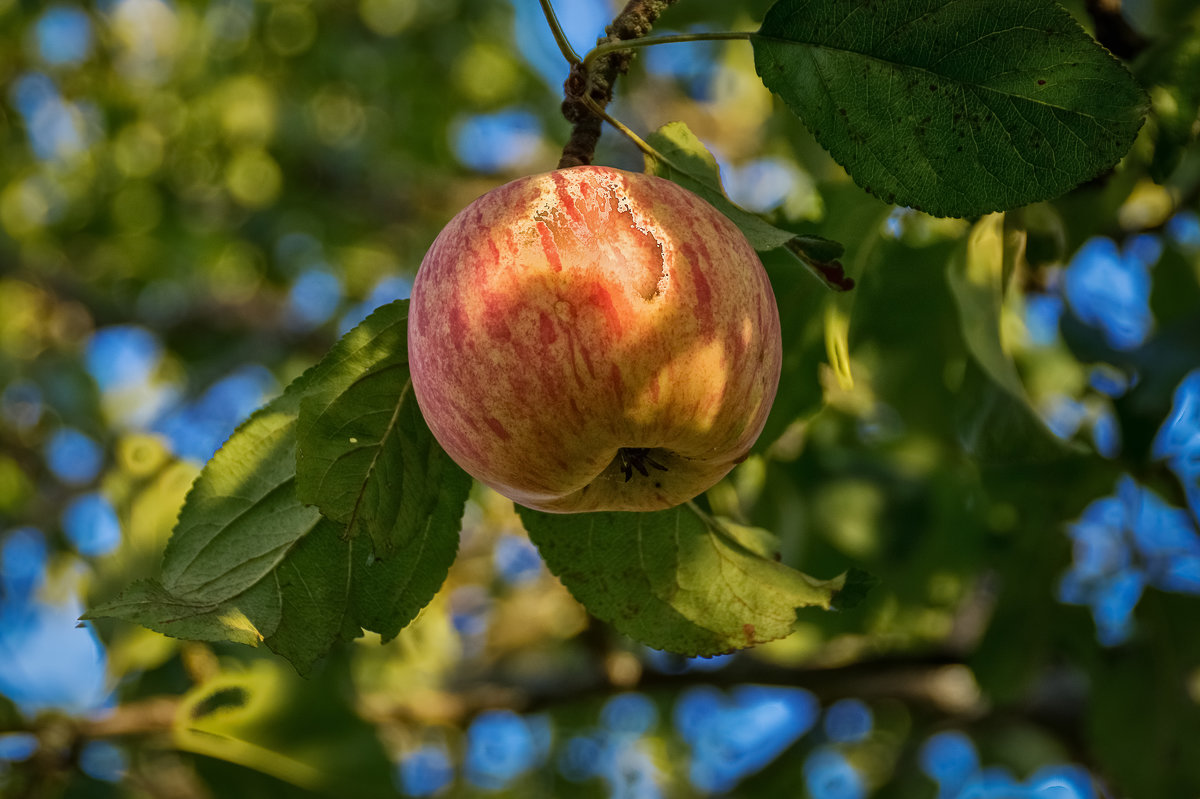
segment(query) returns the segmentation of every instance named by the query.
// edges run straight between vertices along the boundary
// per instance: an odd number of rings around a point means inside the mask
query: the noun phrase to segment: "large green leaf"
[[[1050,0],[781,0],[772,7],[752,40],[756,68],[765,85],[784,100],[859,185],[887,201],[944,216],[972,216],[1054,197],[1112,167],[1130,147],[1141,125],[1147,98],[1127,70],[1080,28],[1067,12]]]
[[[619,631],[649,646],[691,656],[709,656],[785,637],[792,632],[798,609],[808,607],[832,608],[846,576],[820,581],[746,548],[744,531],[739,535],[689,504],[651,513],[596,513],[557,516],[518,507],[523,524],[552,571],[591,614],[613,625]]]
[[[339,527],[296,499],[294,480],[296,414],[311,373],[307,373],[288,387],[284,394],[253,415],[206,465],[188,496],[164,556],[161,581],[139,581],[112,601],[90,610],[88,618],[111,617],[131,621],[168,635],[198,640],[227,640],[254,645],[262,641],[304,673],[341,635],[349,597],[350,547],[339,539]],[[359,634],[356,626],[348,634]]]
[[[374,545],[374,556],[357,560],[354,600],[360,622],[389,639],[396,635],[436,593],[457,552],[459,522],[472,480],[440,448],[424,421],[411,390],[406,343],[408,301],[398,301],[377,309],[365,322],[342,338],[311,374],[312,388],[300,404],[296,469],[297,490],[301,501],[316,504],[324,515],[341,523],[351,539],[366,531]]]
[[[441,449],[424,422],[414,396],[409,375],[406,342],[408,303],[405,299],[380,308],[361,325],[343,337],[315,369],[311,379],[314,386],[300,405],[296,478],[300,500],[318,506],[323,515],[344,525],[350,538],[367,531],[380,558],[402,549],[408,553],[427,528],[432,511],[443,504],[462,506],[471,481]]]
[[[114,600],[91,610],[89,618],[112,617],[131,621],[169,635],[202,640],[229,640],[252,644],[263,642],[304,672],[338,640],[356,637],[364,626],[390,639],[430,601],[443,581],[457,549],[457,533],[470,482],[434,442],[413,402],[405,402],[389,389],[408,383],[403,333],[407,304],[397,303],[381,309],[348,334],[325,359],[247,421],[204,468],[188,496],[164,558],[161,581],[140,581]],[[339,454],[319,440],[331,424],[342,446],[354,446],[342,432],[366,418],[364,435],[377,435],[373,459],[392,471],[360,470],[350,473],[354,479],[382,481],[370,488],[381,495],[396,492],[357,509],[359,524],[388,530],[389,558],[372,553],[371,538],[349,538],[345,532],[354,519],[327,518],[297,495],[297,434],[303,407],[315,418],[307,428],[316,453],[338,464]],[[317,480],[318,495],[329,486],[346,485],[335,480]]]

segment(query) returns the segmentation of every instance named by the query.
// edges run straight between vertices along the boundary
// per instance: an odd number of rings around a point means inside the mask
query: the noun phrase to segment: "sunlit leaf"
[[[265,590],[251,591],[231,602],[210,604],[180,599],[162,587],[158,580],[140,580],[130,585],[115,599],[91,608],[83,619],[114,618],[135,623],[168,636],[191,640],[216,641],[226,640],[256,646],[267,635],[273,634],[281,613],[277,595]]]
[[[1005,279],[1023,256],[1025,237],[1021,230],[1006,230],[1003,215],[993,214],[980,220],[947,262],[947,276],[958,311],[963,338],[982,375],[970,369],[964,379],[960,429],[961,441],[970,453],[984,459],[1039,458],[1062,456],[1069,451],[1040,420],[1032,406],[1017,368],[1002,339],[1001,316]]]
[[[319,527],[327,534],[332,524],[296,499],[294,487],[295,421],[300,398],[309,384],[303,375],[275,400],[251,417],[207,464],[189,494],[164,557],[161,581],[137,582],[115,600],[90,611],[89,618],[114,617],[138,623],[165,634],[204,640],[229,640],[252,644],[265,640],[275,650],[286,654],[302,672],[330,647],[340,631],[348,589],[348,553],[342,582],[346,587],[340,600],[328,588],[338,582],[336,564],[323,562],[312,573],[311,546],[296,549],[297,542]],[[331,602],[326,612],[336,616],[336,626],[319,616],[314,622],[284,615],[312,613],[312,596]]]
[[[662,127],[647,137],[647,141],[663,158],[645,155],[645,172],[672,180],[702,197],[734,222],[757,251],[764,252],[783,247],[794,253],[814,274],[831,288],[841,291],[853,287],[853,281],[847,279],[837,260],[844,250],[841,244],[819,236],[798,234],[775,227],[760,217],[737,206],[723,192],[717,161],[683,122],[672,122]]]
[[[1055,197],[1112,167],[1126,153],[1142,123],[1146,96],[1125,68],[1081,29],[1066,11],[1049,0],[893,0],[781,0],[772,7],[752,40],[756,68],[764,83],[787,103],[860,186],[891,203],[918,208],[939,216],[971,216]]]
[[[744,530],[736,536],[690,504],[652,513],[593,513],[569,516],[518,509],[526,530],[554,573],[591,614],[613,625],[619,631],[649,646],[690,656],[712,655],[785,637],[792,631],[798,609],[809,607],[831,608],[844,582],[844,576],[822,582],[744,547]]]
[[[91,617],[118,617],[173,636],[255,644],[261,640],[304,673],[340,639],[356,638],[362,626],[392,638],[428,603],[442,583],[456,552],[458,528],[470,481],[435,444],[413,402],[401,402],[407,380],[404,334],[406,303],[384,307],[353,331],[318,365],[295,381],[282,395],[250,418],[206,465],[189,494],[165,554],[161,582],[139,582],[115,600],[92,610]],[[358,451],[345,430],[376,438],[371,460],[380,469],[346,469],[349,482],[316,480],[318,498],[332,498],[334,512],[347,510],[339,503],[349,495],[352,514],[389,532],[389,558],[372,555],[371,537],[346,538],[347,521],[323,517],[317,508],[304,505],[296,492],[297,434],[303,407],[314,417],[309,431],[319,460],[339,461],[339,447]],[[355,504],[366,490],[374,492],[370,508]],[[393,391],[399,373],[401,392]]]
[[[341,540],[338,525],[322,519],[313,530],[294,546],[268,575],[246,590],[215,605],[177,596],[152,579],[136,582],[114,600],[91,609],[85,618],[116,618],[135,623],[170,636],[193,640],[219,641],[225,640],[252,645],[264,642],[274,651],[291,662],[300,673],[306,673],[316,660],[325,655],[336,640],[354,638],[361,632],[348,613],[351,584],[351,545]]]
[[[252,416],[205,467],[188,496],[164,556],[162,585],[175,596],[205,603],[219,603],[255,585],[279,565],[291,546],[315,527],[321,517],[316,509],[302,505],[296,497],[294,475],[296,412],[305,384],[303,377],[279,398]]]

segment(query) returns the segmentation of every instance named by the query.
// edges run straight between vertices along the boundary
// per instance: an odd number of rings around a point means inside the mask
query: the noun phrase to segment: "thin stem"
[[[572,67],[580,63],[581,59],[572,47],[559,22],[550,0],[540,0],[543,13],[561,52],[564,57]]]
[[[698,32],[683,34],[672,34],[609,42],[597,45],[582,59],[582,64],[585,69],[589,68],[596,59],[609,53],[661,44],[682,43],[688,42],[734,40],[749,40],[754,32]]]
[[[678,172],[684,172],[681,168],[671,162],[668,158],[639,136],[634,131],[611,115],[597,103],[585,94],[582,98],[585,105],[594,113],[631,141],[644,154],[660,161]]]

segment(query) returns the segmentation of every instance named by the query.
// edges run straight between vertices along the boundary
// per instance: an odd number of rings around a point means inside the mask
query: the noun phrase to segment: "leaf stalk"
[[[667,34],[630,40],[604,42],[599,44],[586,54],[582,60],[583,69],[590,69],[591,65],[599,58],[610,53],[627,51],[632,49],[664,44],[710,41],[741,40],[749,40],[755,32],[698,32],[682,34]]]
[[[562,54],[569,64],[573,67],[582,61],[573,48],[566,36],[550,0],[539,0],[545,18],[549,27]]]

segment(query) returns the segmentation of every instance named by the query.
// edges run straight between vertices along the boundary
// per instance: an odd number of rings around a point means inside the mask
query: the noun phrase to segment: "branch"
[[[161,734],[170,733],[177,715],[180,702],[179,697],[167,696],[155,696],[119,705],[109,714],[95,719],[82,721],[79,725],[79,734],[86,738],[101,738]]]
[[[587,98],[603,110],[613,98],[613,83],[617,77],[627,71],[632,56],[630,52],[621,51],[607,54],[597,59],[591,68],[584,67],[582,63],[574,64],[564,86],[563,116],[574,126],[557,168],[564,168],[592,163],[603,121],[588,107]],[[602,44],[639,38],[649,33],[654,23],[665,9],[678,0],[629,0],[626,6],[606,29],[607,36],[599,39],[597,43]]]

